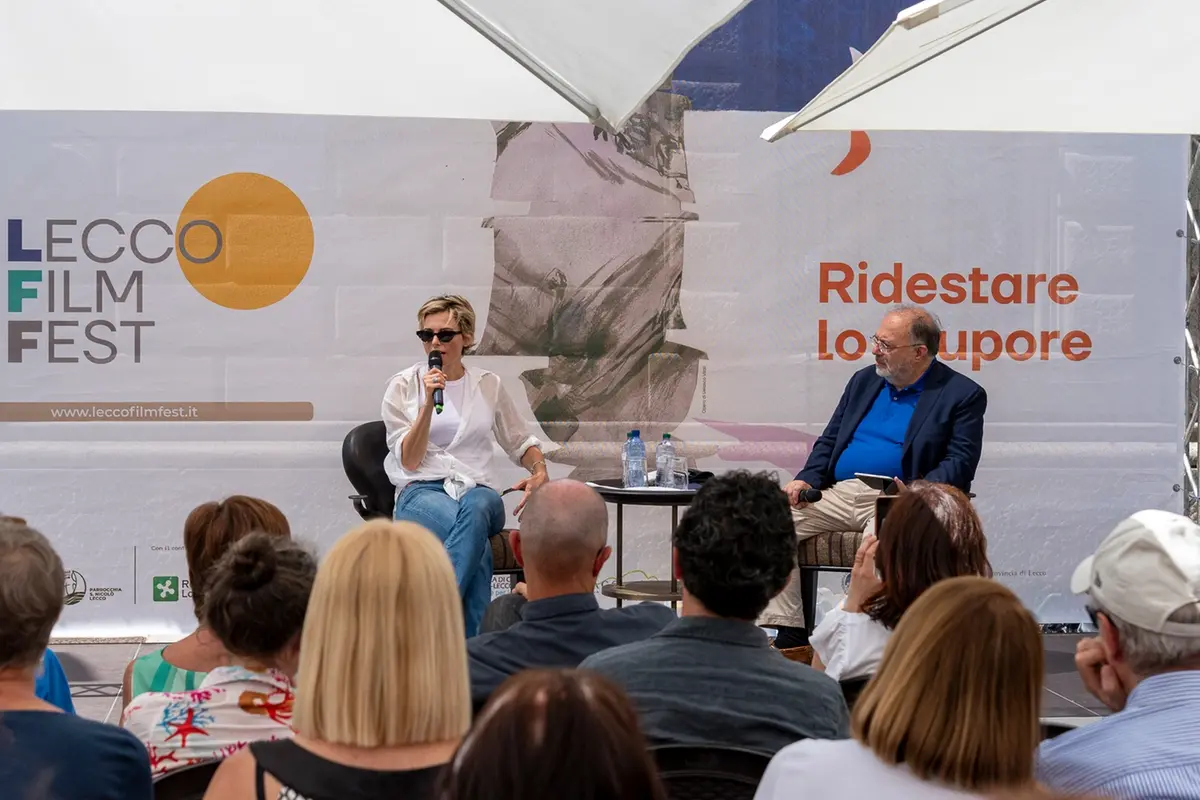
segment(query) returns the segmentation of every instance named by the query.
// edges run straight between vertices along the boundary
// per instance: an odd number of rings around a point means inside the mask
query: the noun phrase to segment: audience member
[[[871,676],[878,666],[891,633],[909,606],[929,587],[942,579],[965,575],[992,576],[982,524],[966,494],[953,486],[917,481],[895,498],[880,528],[878,539],[868,535],[857,552],[846,598],[839,607],[826,614],[812,634],[813,665],[838,681]]]
[[[974,576],[945,579],[930,588],[905,612],[887,646],[880,668],[859,699],[853,713],[853,739],[846,741],[800,741],[782,750],[772,760],[756,793],[756,800],[787,800],[805,797],[871,798],[875,800],[936,800],[1033,787],[1034,751],[1040,736],[1039,709],[1043,670],[1043,652],[1039,626],[1013,593],[997,582]]]
[[[74,800],[148,800],[152,797],[151,778],[147,754],[133,734],[68,713],[36,696],[35,675],[46,652],[50,634],[62,610],[64,571],[60,558],[45,537],[25,525],[7,521],[0,524],[0,782],[5,798],[70,798]]]
[[[1115,713],[1098,722],[1061,735],[1040,745],[1037,776],[1046,785],[1065,792],[1095,792],[1123,800],[1200,798],[1200,746],[1195,735],[1200,727],[1200,528],[1188,518],[1164,511],[1146,510],[1124,519],[1074,572],[1071,591],[1085,596],[1100,635],[1079,642],[1075,661],[1086,688]]]
[[[683,616],[649,639],[604,651],[586,659],[581,665],[611,677],[626,690],[638,708],[646,735],[652,744],[670,743],[735,745],[772,753],[800,738],[843,738],[848,735],[848,712],[837,682],[801,663],[791,661],[770,647],[765,633],[755,622],[771,598],[783,588],[796,562],[795,534],[787,498],[772,477],[736,471],[706,481],[683,516],[673,536],[673,570],[682,583]]]
[[[441,800],[568,800],[667,800],[639,727],[636,713],[620,689],[603,677],[579,670],[529,670],[507,680],[492,697],[446,771]]]
[[[253,743],[223,762],[206,793],[207,800],[244,800],[267,797],[307,798],[311,800],[386,800],[433,797],[441,768],[453,755],[470,722],[471,712],[462,608],[450,559],[439,539],[414,523],[372,520],[343,536],[330,550],[319,567],[301,638],[293,739]]]
[[[210,670],[197,690],[181,693],[147,692],[135,698],[122,717],[122,726],[137,735],[148,748],[154,775],[215,758],[225,758],[253,741],[292,737],[293,681],[299,656],[300,636],[317,569],[316,558],[292,539],[254,532],[239,541],[216,563],[210,576],[203,611],[205,624],[231,656],[233,663]]]
[[[35,677],[35,690],[37,697],[59,708],[67,713],[75,713],[75,710],[68,680],[59,660],[52,650],[46,649]]]
[[[277,507],[267,501],[247,496],[236,495],[219,502],[209,502],[195,508],[189,515],[184,526],[184,547],[194,610],[200,625],[196,630],[179,641],[135,659],[126,669],[122,689],[123,706],[127,706],[134,697],[147,691],[166,692],[190,691],[197,688],[209,670],[228,663],[229,655],[203,622],[203,606],[207,577],[213,566],[234,543],[254,531],[290,538],[290,529],[287,519]]]
[[[612,550],[607,546],[608,518],[605,501],[593,490],[581,482],[559,479],[535,490],[523,511],[521,531],[510,534],[514,554],[526,573],[525,602],[520,609],[521,621],[506,630],[477,636],[467,641],[473,703],[477,709],[507,677],[532,667],[576,667],[585,657],[611,647],[645,639],[677,618],[674,612],[662,605],[644,602],[619,609],[601,610],[595,596],[595,581]]]

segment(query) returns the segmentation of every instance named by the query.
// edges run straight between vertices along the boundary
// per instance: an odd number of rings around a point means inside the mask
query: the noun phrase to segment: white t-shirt
[[[463,402],[466,380],[465,376],[455,381],[447,381],[443,393],[444,406],[442,413],[433,415],[430,423],[429,436],[429,442],[441,448],[448,448],[458,431],[461,419],[460,410],[464,408]]]
[[[856,740],[825,740],[811,739],[797,742],[778,752],[772,759],[757,789],[754,800],[806,800],[810,798],[835,798],[881,800],[960,800],[983,797],[918,779],[903,765],[889,765],[879,760],[871,751]]]

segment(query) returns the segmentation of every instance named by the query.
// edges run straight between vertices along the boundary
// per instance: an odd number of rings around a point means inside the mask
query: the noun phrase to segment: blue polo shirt
[[[839,481],[853,479],[856,473],[862,473],[903,478],[901,460],[905,435],[921,394],[928,369],[915,383],[903,389],[897,389],[885,380],[872,405],[855,430],[849,443],[839,456],[834,469],[834,480]]]

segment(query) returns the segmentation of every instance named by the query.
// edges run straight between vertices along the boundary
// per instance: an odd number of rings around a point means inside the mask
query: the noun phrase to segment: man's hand
[[[805,490],[813,488],[807,482],[800,480],[793,480],[784,486],[784,490],[788,497],[790,503],[793,507],[802,508],[809,504],[800,501],[800,493]]]
[[[527,587],[525,582],[518,582],[512,590],[512,593],[523,597],[527,597]]]
[[[844,610],[851,613],[861,613],[866,602],[882,588],[883,584],[876,573],[876,551],[879,541],[874,535],[865,536],[856,553],[854,564],[852,568],[850,582],[844,604]]]
[[[1090,693],[1107,706],[1114,712],[1120,712],[1125,706],[1129,691],[1122,683],[1114,667],[1109,663],[1107,651],[1101,639],[1097,637],[1078,642],[1075,663],[1084,685]]]

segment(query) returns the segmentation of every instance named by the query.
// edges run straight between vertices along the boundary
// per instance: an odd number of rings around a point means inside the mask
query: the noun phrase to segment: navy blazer
[[[936,360],[931,365],[904,439],[901,460],[903,475],[897,476],[906,481],[919,479],[951,485],[968,492],[981,456],[984,418],[987,402],[986,391],[972,380]],[[795,477],[820,490],[834,484],[834,465],[849,443],[858,425],[868,412],[885,382],[872,365],[856,372],[849,381],[828,425],[813,445],[804,469]]]

